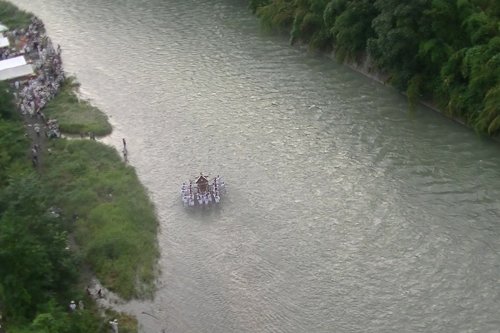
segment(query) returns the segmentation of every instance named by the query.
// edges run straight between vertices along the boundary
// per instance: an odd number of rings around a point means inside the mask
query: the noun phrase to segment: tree
[[[313,49],[325,50],[331,48],[332,39],[324,20],[324,11],[328,1],[326,0],[295,0],[294,3],[295,7],[294,18],[290,34],[290,40],[291,44],[298,40],[309,43],[310,48]]]
[[[35,314],[37,307],[46,302],[57,292],[64,290],[74,281],[76,271],[73,258],[67,249],[67,236],[63,229],[61,219],[50,215],[46,210],[48,199],[34,173],[26,175],[21,175],[10,180],[10,184],[0,192],[0,283],[2,287],[0,301],[3,305],[5,312],[9,317],[19,319],[30,318]]]
[[[28,161],[26,158],[26,152],[29,146],[28,140],[24,135],[24,130],[20,123],[11,121],[7,121],[0,118],[0,188],[7,185],[10,174],[22,172],[22,170],[29,167]]]
[[[367,46],[369,54],[375,61],[379,68],[386,70],[391,74],[391,81],[398,89],[406,89],[409,81],[418,71],[417,61],[416,57],[420,40],[419,33],[419,28],[424,11],[430,7],[430,1],[426,0],[376,0],[375,7],[381,12],[373,21],[372,25],[375,32],[375,36],[369,39]]]
[[[378,12],[374,6],[374,0],[356,0],[346,3],[345,8],[336,19],[333,26],[330,31],[334,37],[337,57],[341,62],[346,58],[354,58],[360,55],[366,51],[366,44],[368,39],[374,37],[374,31],[372,27],[372,20],[377,16]]]

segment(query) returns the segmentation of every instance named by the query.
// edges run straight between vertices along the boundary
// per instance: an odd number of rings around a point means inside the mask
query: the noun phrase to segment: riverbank
[[[433,101],[427,100],[410,98],[407,92],[399,90],[394,86],[390,84],[390,75],[379,70],[370,58],[365,54],[354,59],[343,59],[340,63],[352,70],[380,84],[393,89],[397,91],[408,99],[409,110],[413,110],[416,104],[424,106],[465,127],[474,130],[474,127],[467,123],[467,121],[462,117],[458,117],[449,112],[446,112],[437,105]],[[326,57],[331,61],[339,62],[335,50],[324,52],[319,51],[321,55]],[[307,52],[311,51],[308,44],[300,42],[296,42],[293,46],[299,48],[302,52]],[[477,134],[487,139],[491,139],[500,144],[500,134],[488,136],[484,135],[476,131]],[[284,32],[278,32],[282,34]]]
[[[446,112],[435,103],[429,100],[418,99],[413,101],[409,100],[409,106],[411,110],[417,103],[424,106],[463,126],[476,132],[477,135],[487,140],[490,139],[500,144],[500,133],[488,136],[478,131],[462,117],[458,117],[449,112]],[[374,69],[373,65],[367,65],[369,61],[361,62],[346,61],[342,64],[365,76],[386,86],[389,78],[387,74],[384,74]],[[335,61],[335,53],[328,55],[332,61]],[[410,99],[407,93],[399,91],[398,92]],[[389,87],[396,88],[389,85]]]
[[[91,139],[96,135],[105,135],[111,133],[111,126],[103,113],[88,102],[77,98],[75,79],[66,79],[56,97],[48,103],[44,111],[47,117],[57,119],[62,134],[76,134],[85,133],[84,140],[70,140],[62,138],[48,140],[44,158],[45,162],[44,171],[41,175],[45,185],[54,195],[54,200],[63,211],[72,216],[77,216],[75,223],[75,238],[85,259],[105,287],[126,299],[151,296],[153,291],[154,269],[158,253],[156,242],[156,229],[158,224],[152,204],[144,187],[140,182],[133,168],[122,160],[116,149]]]
[[[23,332],[33,329],[47,329],[54,324],[40,323],[40,316],[51,315],[58,324],[66,323],[63,332],[106,332],[111,319],[118,318],[121,332],[137,332],[137,322],[134,318],[95,306],[95,300],[109,290],[124,299],[149,297],[153,296],[158,254],[156,235],[158,223],[153,205],[133,168],[125,163],[115,149],[90,138],[110,134],[112,129],[105,115],[86,101],[80,100],[77,93],[78,85],[74,79],[59,80],[59,65],[62,72],[59,47],[55,52],[40,20],[4,1],[0,1],[0,21],[9,27],[9,35],[17,47],[20,37],[33,52],[24,52],[26,59],[36,65],[36,76],[28,80],[12,81],[10,87],[23,118],[2,119],[1,130],[9,135],[9,147],[16,141],[15,151],[9,148],[8,163],[2,169],[2,177],[9,180],[0,187],[0,207],[10,207],[16,199],[4,194],[11,191],[22,192],[13,187],[16,182],[31,178],[35,191],[43,196],[29,201],[37,204],[37,211],[49,212],[58,230],[48,231],[49,239],[39,239],[40,246],[49,248],[56,245],[48,242],[55,237],[59,239],[57,247],[71,267],[71,274],[61,275],[69,284],[66,289],[56,285],[53,293],[47,284],[43,295],[33,296],[29,285],[18,284],[15,291],[25,290],[29,298],[18,300],[17,306],[9,300],[8,292],[0,293],[0,303],[5,325],[13,332]],[[25,267],[15,279],[36,286],[33,273],[37,265]],[[67,313],[68,299],[84,300],[85,310],[79,308],[77,317]],[[22,254],[6,246],[9,239],[3,236],[0,240],[3,249],[2,260],[6,255],[15,258]],[[89,280],[94,273],[98,279],[104,293],[88,292]],[[8,265],[1,265],[8,270],[0,275],[2,285],[8,288],[7,280],[13,278]],[[66,140],[63,134],[82,134],[82,140]],[[55,123],[62,134],[49,138]],[[24,121],[25,133],[14,130]],[[3,221],[10,218],[6,210],[0,216]],[[31,159],[33,170],[29,170],[26,156]],[[44,219],[45,213],[29,219]],[[59,260],[55,252],[53,252],[51,260]],[[46,271],[49,276],[61,273]],[[20,307],[30,309],[21,313]],[[31,138],[31,144],[23,138]],[[23,224],[15,223],[16,228]]]
[[[390,85],[407,96],[411,108],[419,102],[448,117],[473,129],[479,133],[498,139],[500,132],[500,68],[497,64],[496,58],[500,49],[500,37],[496,28],[500,13],[493,3],[481,5],[474,1],[461,4],[438,5],[434,3],[395,4],[388,1],[358,4],[346,2],[334,3],[318,3],[312,7],[309,2],[291,1],[287,2],[270,0],[260,1],[249,0],[250,7],[268,29],[288,33],[292,45],[296,43],[307,45],[311,49],[328,54],[334,53],[332,58],[369,77]],[[443,35],[443,31],[453,31],[453,33]],[[475,22],[474,29],[470,23]]]

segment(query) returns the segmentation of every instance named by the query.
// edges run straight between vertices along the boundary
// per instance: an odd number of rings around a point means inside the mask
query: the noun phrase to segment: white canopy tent
[[[33,65],[29,64],[25,64],[20,66],[8,68],[6,69],[0,70],[0,80],[7,80],[34,75]]]
[[[18,56],[16,57],[15,57],[7,59],[0,61],[0,71],[6,69],[12,68],[20,66],[27,64],[27,63],[24,56]]]
[[[33,66],[27,63],[24,56],[19,56],[17,57],[11,58],[4,60],[0,61],[0,80],[8,80],[16,78],[21,77],[29,76],[34,74]]]
[[[8,29],[6,26],[1,23],[0,24],[0,32],[7,31]]]

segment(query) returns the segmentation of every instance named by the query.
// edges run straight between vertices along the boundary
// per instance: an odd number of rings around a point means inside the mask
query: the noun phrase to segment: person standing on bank
[[[109,322],[109,323],[114,333],[118,333],[118,323],[117,319],[115,319]]]

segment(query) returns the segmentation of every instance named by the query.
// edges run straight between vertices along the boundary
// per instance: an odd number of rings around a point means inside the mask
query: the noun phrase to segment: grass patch
[[[64,333],[77,332],[107,333],[111,332],[111,326],[109,322],[117,318],[120,333],[134,333],[138,332],[138,323],[136,318],[122,312],[117,312],[110,309],[101,310],[92,299],[85,297],[80,298],[76,297],[75,300],[83,300],[84,304],[84,309],[78,308],[73,312],[69,312],[67,307],[53,301],[41,306],[37,315],[30,323],[14,323],[8,326],[8,332],[12,333],[57,332]]]
[[[31,17],[33,17],[33,14],[19,9],[11,3],[6,1],[0,0],[0,22],[6,26],[10,29],[20,28],[24,28],[28,27],[31,22]]]
[[[80,100],[76,94],[79,87],[79,85],[74,78],[67,78],[56,97],[50,101],[44,109],[44,112],[48,117],[58,119],[60,130],[65,133],[77,135],[83,133],[93,132],[98,136],[102,136],[112,133],[112,128],[105,115],[97,108],[91,105],[88,101]]]
[[[46,157],[43,179],[54,195],[54,199],[69,216],[76,213],[79,217],[75,225],[75,236],[85,259],[91,266],[103,285],[125,298],[152,296],[155,273],[154,269],[158,255],[156,238],[157,224],[154,208],[143,186],[139,181],[134,169],[122,162],[117,151],[113,148],[92,140],[63,140],[50,141],[52,153]]]

